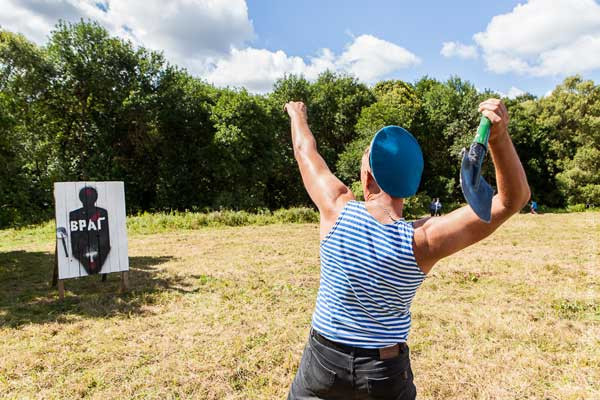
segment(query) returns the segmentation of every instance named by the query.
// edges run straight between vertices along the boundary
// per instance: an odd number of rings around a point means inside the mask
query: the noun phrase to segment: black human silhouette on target
[[[96,189],[92,187],[86,186],[80,190],[79,197],[84,207],[69,212],[69,224],[71,239],[71,246],[73,257],[77,259],[85,269],[88,274],[96,274],[100,272],[109,252],[111,248],[110,243],[108,214],[106,209],[95,206],[98,196]]]

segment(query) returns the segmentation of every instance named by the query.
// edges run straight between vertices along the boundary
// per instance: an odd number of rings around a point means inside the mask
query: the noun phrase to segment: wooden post
[[[58,277],[58,242],[56,242],[55,245],[55,255],[54,262],[55,260],[54,267],[52,281],[52,287],[54,287],[58,286],[59,298],[61,301],[64,300],[64,280],[59,280]]]
[[[56,287],[56,286],[58,282],[58,246],[56,242],[55,247],[55,254],[54,263],[53,274],[51,284],[52,287]]]
[[[127,291],[129,287],[128,276],[128,271],[122,271],[121,274],[121,286],[120,290],[122,294],[123,293]]]
[[[60,300],[64,300],[64,280],[58,280],[58,286],[59,298]]]

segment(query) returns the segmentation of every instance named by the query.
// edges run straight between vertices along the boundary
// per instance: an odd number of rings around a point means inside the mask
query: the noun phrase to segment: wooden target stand
[[[53,270],[53,274],[51,284],[52,287],[57,287],[60,300],[64,300],[65,291],[64,284],[65,279],[59,279],[58,268],[58,243],[55,246],[55,253]],[[129,289],[129,271],[121,271],[120,274],[121,280],[119,289],[119,293],[126,293]],[[101,274],[101,282],[106,282],[108,274]]]
[[[54,192],[56,219],[56,235],[54,265],[51,286],[58,288],[59,299],[63,300],[65,296],[64,280],[100,274],[102,282],[106,282],[108,273],[120,273],[121,279],[119,293],[125,293],[129,288],[129,260],[128,256],[124,186],[124,182],[54,182]]]

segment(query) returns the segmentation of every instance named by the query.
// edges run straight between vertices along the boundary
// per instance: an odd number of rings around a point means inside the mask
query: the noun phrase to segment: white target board
[[[58,279],[65,279],[97,274],[106,274],[116,272],[128,271],[129,267],[125,205],[124,182],[56,182],[54,186],[57,238]]]

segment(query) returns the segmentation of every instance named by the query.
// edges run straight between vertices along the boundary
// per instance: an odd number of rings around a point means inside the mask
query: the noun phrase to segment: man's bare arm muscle
[[[318,152],[316,142],[308,124],[306,106],[301,102],[289,102],[284,106],[291,119],[291,125],[294,154],[298,164],[305,187],[309,195],[319,210],[321,218],[320,228],[322,240],[334,224],[337,217],[347,202],[354,199],[354,196],[348,187],[343,184],[330,170],[325,161]]]
[[[482,222],[468,205],[443,216],[436,218],[426,218],[416,222],[413,247],[417,262],[425,273],[429,272],[437,261],[483,239],[492,233],[511,216],[519,211],[528,201],[530,197],[530,192],[525,173],[508,133],[507,128],[509,120],[508,112],[502,101],[495,99],[490,99],[480,104],[479,111],[491,120],[492,124],[489,142],[489,149],[494,163],[498,192],[493,198],[491,223]]]

